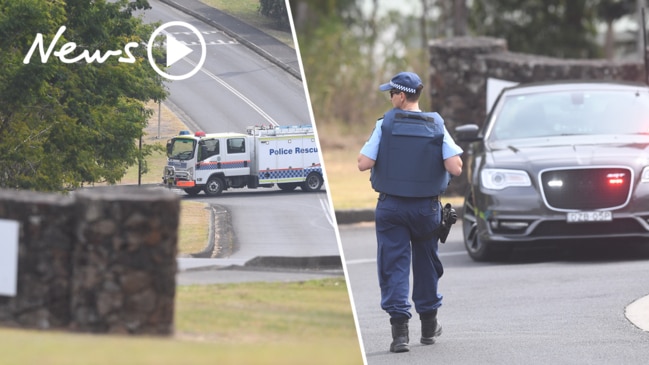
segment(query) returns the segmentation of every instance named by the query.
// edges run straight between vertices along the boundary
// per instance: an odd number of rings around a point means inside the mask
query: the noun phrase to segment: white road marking
[[[247,104],[253,109],[259,113],[264,119],[270,123],[275,126],[279,126],[279,123],[275,121],[272,117],[265,112],[258,106],[249,99],[223,80],[209,71],[208,71],[201,67],[200,71],[217,82],[223,86]],[[187,58],[183,59],[192,66],[196,68],[196,64],[191,60]]]
[[[625,311],[625,315],[629,321],[642,330],[649,333],[649,295],[637,300],[627,306]]]
[[[320,199],[319,198],[322,209],[324,210],[326,218],[329,223],[331,227],[334,227],[334,222],[332,216],[332,211],[329,207],[329,205],[327,199],[322,197]]]

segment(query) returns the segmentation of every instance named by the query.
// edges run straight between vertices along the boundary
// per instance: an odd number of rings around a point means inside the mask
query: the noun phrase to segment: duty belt
[[[411,199],[424,200],[429,199],[433,201],[439,201],[439,196],[423,197],[412,197],[400,196],[384,193],[379,193],[379,200],[383,200],[387,197],[389,196],[390,197],[402,199]]]

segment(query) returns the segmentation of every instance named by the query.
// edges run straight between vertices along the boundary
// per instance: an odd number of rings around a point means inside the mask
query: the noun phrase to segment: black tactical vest
[[[443,136],[444,138],[443,120],[438,113],[411,112],[398,109],[392,109],[384,115],[382,126],[382,136],[376,161],[371,174],[372,187],[378,192],[405,197],[430,197],[440,195],[445,189],[449,180],[449,175],[444,166],[442,152]]]

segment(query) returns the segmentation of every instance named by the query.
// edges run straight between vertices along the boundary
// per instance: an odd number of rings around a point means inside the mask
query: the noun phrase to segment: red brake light
[[[624,178],[625,174],[623,173],[609,173],[607,176],[609,185],[620,185],[624,184]]]

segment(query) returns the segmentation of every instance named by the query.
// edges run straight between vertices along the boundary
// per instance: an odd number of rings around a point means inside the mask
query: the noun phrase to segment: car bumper
[[[169,187],[178,188],[191,188],[196,186],[195,182],[171,177],[172,178],[163,178],[163,184]]]
[[[509,194],[505,196],[481,194],[482,202],[476,205],[485,208],[477,209],[469,217],[477,222],[478,234],[482,242],[501,243],[530,243],[544,241],[590,239],[613,238],[634,238],[649,239],[649,198],[645,196],[636,199],[623,208],[611,211],[612,217],[611,221],[568,222],[568,212],[557,211],[549,209],[543,202],[538,194]]]

